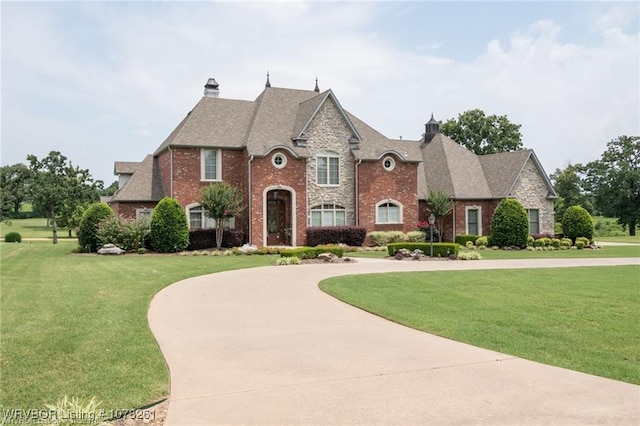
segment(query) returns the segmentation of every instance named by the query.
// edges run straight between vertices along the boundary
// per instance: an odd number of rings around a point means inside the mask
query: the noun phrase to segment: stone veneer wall
[[[553,199],[548,199],[547,197],[549,190],[543,178],[532,160],[533,159],[529,159],[518,178],[510,195],[515,198],[522,204],[525,209],[539,209],[539,215],[540,233],[546,233],[553,234],[554,230],[554,203]]]
[[[310,152],[310,159],[307,163],[306,172],[308,188],[308,196],[306,210],[306,223],[310,225],[310,209],[316,205],[327,204],[337,204],[343,206],[346,210],[346,225],[355,225],[354,163],[354,158],[349,146],[349,140],[352,134],[333,101],[329,98],[318,112],[307,129],[308,140],[307,145]],[[320,186],[316,183],[317,175],[317,166],[316,155],[322,151],[331,151],[339,154],[339,176],[340,184],[336,186]]]

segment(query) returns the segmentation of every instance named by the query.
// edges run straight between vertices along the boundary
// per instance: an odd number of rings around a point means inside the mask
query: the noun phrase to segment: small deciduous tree
[[[188,225],[184,208],[179,203],[175,198],[164,197],[157,205],[152,214],[150,225],[150,242],[153,250],[167,253],[180,251],[186,249],[189,243],[189,238]]]
[[[57,244],[57,230],[56,217],[63,213],[70,215],[75,211],[75,206],[83,202],[93,202],[99,199],[98,192],[102,185],[102,181],[94,181],[88,170],[78,168],[73,166],[64,155],[56,151],[51,151],[48,156],[40,160],[32,154],[27,157],[30,163],[31,177],[29,187],[31,197],[34,203],[44,210],[52,222],[53,243]]]
[[[437,234],[439,242],[442,242],[442,237],[444,229],[444,218],[454,209],[456,204],[444,190],[436,189],[430,191],[426,199],[428,213],[433,214],[436,219]]]
[[[527,247],[528,227],[529,226],[527,212],[518,200],[508,198],[501,201],[493,214],[490,233],[489,244],[493,246],[516,246],[522,248]]]
[[[222,244],[223,231],[229,219],[240,214],[244,208],[242,196],[237,188],[225,182],[212,184],[202,189],[199,202],[210,218],[214,219],[216,223],[216,243],[218,250]]]
[[[583,182],[581,175],[583,171],[583,167],[579,164],[574,165],[570,164],[564,169],[558,169],[550,175],[555,190],[559,198],[556,198],[554,208],[556,217],[562,218],[567,208],[574,205],[580,205],[592,214],[593,206],[590,199],[585,193],[583,189]]]
[[[440,131],[471,151],[478,155],[490,154],[517,150],[522,149],[522,135],[520,131],[521,125],[515,124],[509,121],[506,115],[501,116],[491,115],[487,116],[481,109],[474,109],[459,114],[458,119],[449,119],[440,126]]]

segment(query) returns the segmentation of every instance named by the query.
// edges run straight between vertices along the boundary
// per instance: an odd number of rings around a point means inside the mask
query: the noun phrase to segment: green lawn
[[[322,290],[346,302],[401,324],[459,341],[528,359],[640,385],[640,335],[637,328],[640,323],[640,266],[582,268],[496,271],[475,271],[377,274],[335,278],[324,281],[319,285]]]
[[[640,246],[607,246],[597,250],[566,250],[544,251],[510,250],[511,251],[486,249],[479,252],[483,259],[522,259],[545,258],[591,258],[614,257],[640,257]],[[345,256],[353,257],[383,258],[389,255],[387,251],[361,251],[345,253]]]
[[[28,238],[52,238],[52,228],[46,226],[47,222],[46,218],[31,218],[29,219],[14,219],[10,220],[10,224],[4,223],[0,223],[0,237],[4,238],[5,235],[10,232],[16,232],[20,233],[23,239]],[[68,230],[64,228],[58,228],[58,237],[63,240],[68,240]],[[78,241],[75,237],[71,240]]]
[[[630,236],[606,237],[597,237],[594,239],[598,242],[616,242],[627,243],[640,244],[640,232],[638,235],[634,236]]]
[[[41,409],[47,403],[52,404],[65,395],[95,397],[103,402],[104,409],[124,409],[138,407],[168,395],[168,373],[163,357],[147,325],[147,310],[152,297],[165,286],[188,277],[226,270],[267,265],[274,263],[274,256],[197,257],[169,255],[128,255],[116,257],[68,254],[73,247],[69,244],[52,245],[46,242],[15,244],[0,243],[1,266],[0,327],[0,406],[7,408]]]

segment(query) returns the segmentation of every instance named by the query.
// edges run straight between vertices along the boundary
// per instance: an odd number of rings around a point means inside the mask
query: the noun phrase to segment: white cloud
[[[513,33],[508,39],[490,38],[472,60],[460,62],[427,32],[423,40],[403,41],[371,23],[394,6],[370,3],[215,3],[129,4],[131,3],[48,4],[3,4],[3,115],[2,120],[3,164],[24,161],[27,153],[42,154],[57,148],[99,178],[111,181],[113,160],[140,160],[160,144],[200,97],[207,77],[215,77],[221,86],[221,97],[254,99],[261,91],[269,69],[273,86],[312,89],[317,75],[321,89],[332,88],[343,106],[389,137],[419,138],[432,110],[438,119],[449,119],[468,109],[481,108],[490,113],[509,116],[511,121],[522,124],[525,145],[536,150],[548,173],[568,162],[586,162],[598,157],[609,140],[622,134],[639,134],[639,34],[627,32],[619,6],[606,7],[593,27],[598,29],[599,41],[590,45],[561,41],[562,27],[553,20],[537,21]],[[92,30],[74,32],[65,28],[72,18]]]

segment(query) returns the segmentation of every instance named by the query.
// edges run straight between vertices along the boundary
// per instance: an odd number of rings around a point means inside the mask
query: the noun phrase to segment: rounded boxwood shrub
[[[574,243],[578,237],[585,237],[590,241],[593,237],[594,224],[592,216],[588,212],[588,211],[581,206],[577,205],[567,208],[562,219],[562,228],[564,237],[570,238]]]
[[[4,240],[5,242],[10,243],[20,243],[21,241],[21,236],[22,235],[17,232],[10,232],[5,235]]]
[[[80,221],[78,236],[80,247],[94,253],[101,244],[98,235],[98,229],[100,222],[107,218],[115,216],[113,210],[105,203],[93,203],[84,212]]]
[[[184,208],[174,198],[164,197],[158,204],[153,212],[151,220],[150,240],[152,249],[158,252],[166,252],[164,253],[178,252],[186,249],[189,243],[189,234],[188,225]]]
[[[527,213],[523,206],[515,199],[508,198],[501,201],[495,211],[492,219],[490,235],[490,245],[503,247],[508,246],[516,246],[522,248],[527,247],[528,233],[528,226],[529,226]]]

